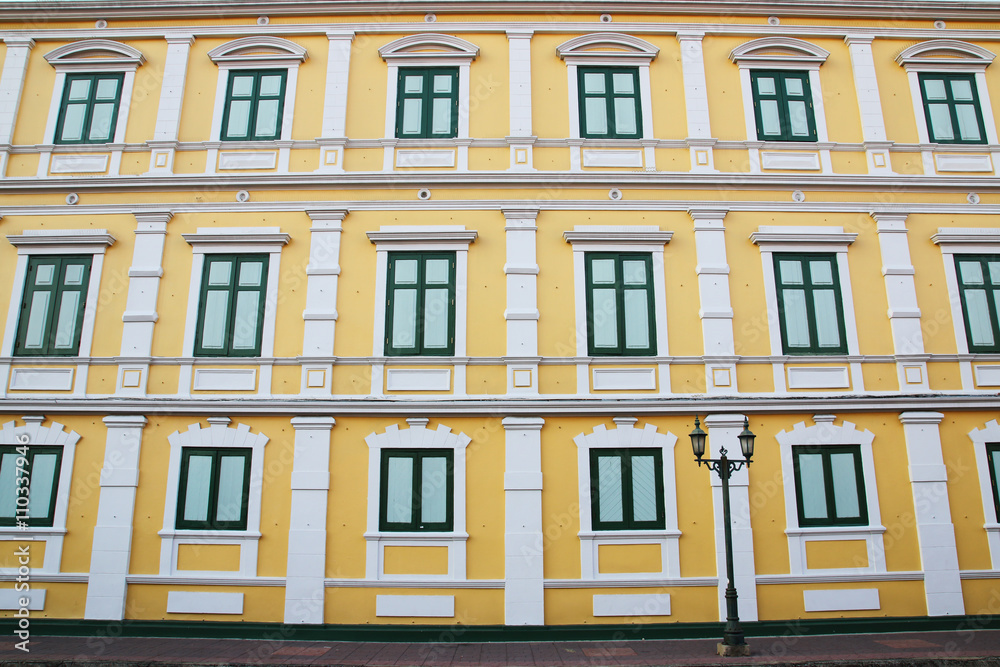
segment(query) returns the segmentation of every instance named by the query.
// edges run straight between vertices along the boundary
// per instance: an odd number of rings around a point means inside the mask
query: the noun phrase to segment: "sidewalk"
[[[553,667],[562,665],[613,666],[648,665],[690,666],[709,665],[811,665],[903,666],[960,665],[964,667],[1000,666],[1000,630],[908,633],[762,637],[748,638],[753,654],[747,658],[720,658],[715,655],[716,639],[574,642],[416,643],[340,642],[272,640],[73,637],[32,636],[29,654],[14,648],[14,638],[0,642],[0,665],[41,665],[54,667],[70,663],[106,667],[189,665],[243,665],[458,666],[497,665]]]

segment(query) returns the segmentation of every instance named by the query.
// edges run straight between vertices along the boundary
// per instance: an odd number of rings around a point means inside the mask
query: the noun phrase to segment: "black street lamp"
[[[748,419],[744,418],[744,428],[738,437],[744,460],[729,460],[725,447],[720,447],[720,459],[705,459],[707,433],[700,428],[700,422],[696,416],[694,429],[690,434],[693,451],[699,466],[704,465],[717,472],[721,479],[722,485],[726,563],[728,582],[725,594],[727,609],[727,618],[722,642],[717,645],[719,656],[744,656],[750,654],[738,616],[738,598],[734,582],[732,537],[729,482],[731,474],[745,465],[749,467],[753,453],[755,436],[748,428]]]

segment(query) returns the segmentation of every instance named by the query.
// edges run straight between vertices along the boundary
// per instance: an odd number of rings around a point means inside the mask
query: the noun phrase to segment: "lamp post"
[[[727,610],[727,617],[722,642],[717,645],[719,656],[744,656],[750,654],[749,647],[746,643],[738,614],[738,597],[734,582],[733,553],[730,502],[729,481],[732,473],[740,469],[745,465],[749,467],[753,453],[755,436],[748,428],[748,419],[744,418],[744,428],[738,437],[744,460],[729,460],[725,447],[720,447],[720,459],[705,459],[707,433],[701,429],[699,420],[696,416],[694,429],[690,434],[693,451],[699,466],[704,464],[711,470],[716,471],[721,479],[722,485],[726,563],[728,582],[725,594]]]

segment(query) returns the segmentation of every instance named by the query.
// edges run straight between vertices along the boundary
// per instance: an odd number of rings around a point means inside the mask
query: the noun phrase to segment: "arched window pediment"
[[[766,37],[749,41],[733,49],[730,55],[730,60],[742,67],[747,66],[767,67],[794,64],[811,64],[817,66],[825,62],[830,53],[824,49],[806,41],[787,37]]]
[[[620,33],[594,33],[573,38],[563,43],[556,48],[557,55],[565,61],[570,62],[595,59],[617,61],[633,61],[648,64],[658,55],[659,49],[647,41],[637,37]]]
[[[216,64],[227,63],[248,63],[264,61],[303,61],[309,56],[305,48],[286,39],[269,36],[254,36],[242,38],[228,42],[209,51],[208,55]]]
[[[964,71],[974,70],[984,70],[996,57],[994,53],[982,47],[964,41],[939,39],[921,42],[906,48],[897,55],[896,62],[908,70],[931,70],[960,69]]]
[[[93,39],[74,42],[57,48],[44,55],[47,62],[54,67],[78,68],[83,67],[93,70],[99,68],[110,66],[116,69],[135,69],[146,61],[141,52],[133,47],[116,41],[99,39]]]
[[[411,35],[395,40],[379,48],[379,56],[388,63],[427,59],[436,60],[447,60],[451,62],[470,62],[479,55],[479,47],[468,41],[454,36],[434,33],[422,33],[424,34]]]

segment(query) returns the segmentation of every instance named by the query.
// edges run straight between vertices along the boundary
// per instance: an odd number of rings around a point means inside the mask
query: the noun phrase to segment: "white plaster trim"
[[[105,229],[69,229],[65,230],[25,230],[21,235],[7,235],[7,240],[18,249],[18,254],[58,254],[87,253],[103,253],[107,247],[115,243],[116,239]]]
[[[116,41],[100,39],[91,39],[76,41],[59,47],[45,54],[44,59],[55,68],[67,67],[80,68],[92,71],[107,71],[108,67],[123,71],[129,69],[133,71],[146,61],[143,54],[133,47]]]
[[[596,367],[592,369],[594,391],[621,390],[651,390],[656,389],[656,381],[657,369],[652,367],[648,368],[610,368]]]
[[[167,437],[170,447],[163,526],[161,531],[160,576],[220,576],[218,572],[181,571],[176,568],[179,544],[238,544],[240,548],[240,569],[231,576],[252,577],[257,576],[258,541],[260,537],[261,497],[264,468],[264,449],[270,438],[261,433],[251,434],[249,426],[242,424],[229,428],[230,419],[223,417],[211,417],[209,428],[202,428],[200,423],[191,424],[185,432],[176,431]],[[247,528],[243,531],[180,530],[175,528],[178,496],[181,456],[183,447],[248,448],[252,450],[249,474],[250,478],[248,498]]]
[[[51,157],[49,172],[53,174],[92,173],[102,174],[107,173],[111,154],[56,154]]]
[[[249,66],[262,60],[271,61],[291,61],[302,63],[308,56],[306,49],[295,43],[285,39],[267,35],[255,35],[230,41],[208,52],[208,57],[217,64],[234,64],[238,66]]]
[[[978,364],[973,367],[974,375],[977,387],[996,387],[1000,386],[1000,365],[988,365]]]
[[[455,616],[455,595],[432,595],[428,596],[412,595],[376,595],[376,617],[408,617],[431,618],[451,618]]]
[[[605,33],[593,33],[575,37],[557,46],[556,54],[568,64],[581,65],[605,64],[610,65],[638,64],[643,63],[647,65],[658,55],[659,48],[643,39],[623,33],[609,32]]]
[[[844,232],[842,227],[826,226],[761,226],[749,236],[751,241],[760,247],[763,253],[769,251],[776,252],[799,251],[798,247],[793,249],[785,246],[805,246],[804,252],[814,251],[821,252],[847,252],[847,246],[854,242],[859,234]]]
[[[822,64],[829,57],[830,53],[824,49],[803,40],[784,36],[771,36],[752,40],[744,43],[732,50],[729,56],[730,60],[741,65],[746,63],[762,69],[774,67],[773,63],[781,63],[785,65],[799,66],[803,64]]]
[[[398,368],[389,367],[386,371],[386,391],[451,391],[451,369]]]
[[[397,149],[395,153],[396,167],[411,168],[440,168],[456,166],[456,150],[412,149]]]
[[[166,612],[180,614],[242,614],[244,606],[244,593],[239,593],[168,591]]]
[[[804,608],[806,612],[821,612],[867,610],[880,610],[879,592],[877,588],[871,589],[844,589],[822,590],[803,590]]]
[[[278,151],[218,151],[218,170],[260,169],[267,170],[273,169],[277,166],[278,158]]]
[[[613,168],[620,167],[641,168],[643,164],[643,151],[639,149],[622,149],[618,150],[596,149],[582,149],[582,167],[608,167]]]
[[[788,389],[850,388],[850,371],[848,366],[834,367],[794,367],[786,367],[788,379],[787,383]]]
[[[844,420],[840,426],[833,424],[835,415],[814,415],[814,426],[806,427],[804,422],[796,423],[791,431],[784,430],[776,435],[780,448],[786,521],[791,575],[800,575],[809,572],[838,573],[885,573],[886,569],[883,536],[885,530],[881,522],[872,446],[875,435],[870,431],[858,431],[853,423]],[[799,527],[793,470],[792,447],[802,445],[820,447],[827,445],[860,445],[862,470],[868,513],[868,526]],[[806,556],[806,542],[817,541],[865,540],[867,547],[867,567],[820,570],[808,568]]]
[[[678,526],[676,483],[674,464],[674,449],[678,437],[669,432],[659,433],[656,427],[647,423],[641,428],[636,428],[636,418],[616,417],[616,429],[608,429],[602,425],[595,426],[590,434],[580,434],[573,438],[578,450],[578,478],[580,521],[581,578],[587,580],[651,580],[680,577],[679,556],[679,540],[681,533]],[[590,449],[654,448],[662,450],[665,517],[665,528],[661,530],[635,531],[594,531],[592,525]],[[661,552],[661,571],[652,573],[599,573],[599,547],[604,544],[658,544]]]
[[[15,421],[5,422],[0,429],[0,444],[9,445],[25,444],[21,441],[27,435],[29,445],[61,446],[63,450],[53,514],[53,525],[49,527],[5,528],[0,534],[0,541],[31,539],[45,543],[44,561],[40,567],[33,563],[31,567],[33,574],[52,574],[60,572],[62,552],[72,485],[72,477],[76,446],[81,436],[74,431],[65,432],[63,424],[53,421],[49,427],[40,425],[45,421],[45,416],[22,416],[23,426],[15,426]],[[17,574],[17,567],[0,568],[0,574]]]
[[[821,170],[820,154],[815,152],[793,152],[765,151],[760,151],[761,169],[788,170]]]
[[[987,444],[1000,443],[1000,424],[996,418],[984,424],[983,428],[975,428],[968,434],[973,443],[977,470],[985,519],[985,528],[991,556],[991,567],[995,570],[1000,570],[1000,523],[997,519],[995,510],[994,493],[990,476],[986,448]]]
[[[957,153],[953,154],[943,153],[935,153],[934,156],[935,165],[938,172],[982,172],[991,173],[994,171],[990,154],[977,154]]]
[[[194,368],[193,390],[198,391],[254,391],[256,387],[256,379],[257,373],[256,369],[210,368]]]
[[[937,39],[919,42],[903,50],[894,59],[908,71],[927,71],[984,69],[996,58],[995,54],[984,48],[967,42],[951,39]]]
[[[594,617],[616,616],[637,617],[671,616],[670,595],[666,593],[660,594],[625,594],[593,595],[593,613]]]
[[[11,376],[9,390],[14,391],[68,391],[73,388],[74,368],[13,367],[11,371]]]
[[[43,611],[45,606],[46,590],[33,587],[28,590],[19,591],[14,589],[0,589],[0,610],[18,610],[25,608],[30,611]],[[26,605],[21,604],[22,600],[27,601]]]
[[[463,63],[467,65],[479,55],[479,47],[468,41],[452,35],[437,33],[420,33],[406,36],[384,45],[377,50],[381,58],[391,65],[404,66],[414,64],[413,61],[429,59],[438,65],[446,65]]]
[[[984,248],[983,244],[987,244],[1000,246],[1000,228],[970,228],[940,227],[931,238],[932,242],[941,246],[942,253],[984,253],[989,254],[996,253],[1000,248]]]
[[[466,449],[472,438],[463,433],[453,433],[449,427],[440,424],[433,430],[426,428],[429,419],[424,418],[407,418],[409,429],[401,429],[395,424],[388,426],[382,434],[372,433],[364,438],[369,448],[366,546],[366,579],[375,580],[410,579],[412,575],[385,574],[384,567],[384,546],[446,546],[448,550],[448,571],[446,575],[423,575],[427,580],[466,580],[466,543],[468,536],[466,529]],[[381,451],[387,448],[453,449],[453,531],[443,533],[421,532],[379,532]]]

